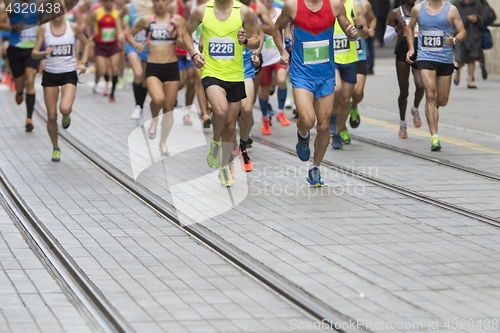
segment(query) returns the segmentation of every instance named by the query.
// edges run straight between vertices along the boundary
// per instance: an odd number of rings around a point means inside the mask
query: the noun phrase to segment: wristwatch
[[[363,29],[364,26],[362,25],[358,26],[355,26],[356,28],[360,30]]]
[[[83,65],[86,67],[88,67],[88,62],[87,61],[82,63],[84,64]]]
[[[453,37],[452,42],[453,40],[452,44],[455,45],[456,45],[457,41],[456,38]]]
[[[248,39],[247,37],[243,43],[245,45],[247,45],[248,41]]]

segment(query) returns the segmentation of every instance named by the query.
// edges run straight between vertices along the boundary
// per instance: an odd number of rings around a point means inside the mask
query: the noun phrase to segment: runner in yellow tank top
[[[230,173],[229,163],[233,148],[237,116],[240,110],[241,100],[246,97],[244,82],[244,71],[242,53],[243,44],[252,49],[258,48],[260,43],[259,34],[260,30],[255,13],[249,8],[234,0],[214,0],[195,9],[185,27],[183,37],[194,66],[201,69],[203,85],[214,112],[212,119],[213,123],[213,137],[207,157],[207,161],[210,167],[219,167],[219,176],[222,186],[232,186],[234,182]],[[199,54],[193,47],[192,34],[200,24],[203,24],[202,35],[203,53]]]
[[[346,143],[350,143],[350,137],[345,125],[350,109],[350,102],[356,82],[357,72],[357,64],[358,58],[356,42],[349,42],[336,20],[334,31],[334,45],[336,72],[336,78],[341,78],[336,80],[334,110],[330,122],[330,132],[332,135],[332,148],[337,149],[342,149],[342,142]],[[366,23],[364,9],[361,3],[354,0],[342,0],[344,5],[349,22],[358,29],[358,34],[360,38],[368,38],[368,28]]]

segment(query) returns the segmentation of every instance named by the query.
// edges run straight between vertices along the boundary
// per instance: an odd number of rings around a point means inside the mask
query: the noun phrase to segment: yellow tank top
[[[336,20],[334,30],[334,55],[335,63],[342,64],[348,64],[353,63],[358,61],[358,56],[357,52],[356,41],[350,42],[338,23],[338,20]],[[355,24],[352,17],[354,16],[354,0],[346,0],[345,4],[346,16],[351,24],[351,25],[355,26]]]
[[[202,23],[203,54],[205,58],[205,65],[201,68],[202,78],[207,77],[214,77],[220,80],[230,82],[240,82],[244,81],[243,51],[243,46],[239,44],[237,36],[238,30],[242,28],[242,24],[240,10],[241,4],[233,0],[233,7],[229,18],[225,21],[220,21],[215,17],[214,8],[214,0],[207,3]]]

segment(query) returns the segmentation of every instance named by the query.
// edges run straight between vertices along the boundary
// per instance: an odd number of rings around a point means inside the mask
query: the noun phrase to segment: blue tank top
[[[38,30],[39,16],[37,11],[32,11],[28,10],[28,13],[23,13],[19,12],[17,13],[13,11],[9,18],[10,26],[16,26],[19,24],[23,24],[22,31],[17,32],[11,31],[10,36],[10,45],[15,47],[28,49],[33,48],[35,43]],[[30,5],[38,6],[36,0],[31,0]],[[17,4],[20,1],[16,1]]]
[[[453,57],[452,46],[445,45],[445,39],[447,35],[454,36],[454,25],[448,21],[448,15],[451,4],[446,0],[442,11],[436,15],[430,15],[426,9],[427,0],[424,0],[421,4],[420,12],[418,20],[419,29],[418,44],[417,61],[431,61],[450,64],[453,64]]]
[[[317,12],[312,12],[306,6],[304,0],[297,0],[297,14],[291,26],[293,39],[290,66],[290,75],[309,80],[317,80],[334,77],[335,74],[334,69],[335,68],[333,47],[333,41],[335,18],[328,0],[323,1],[323,7]]]
[[[130,30],[140,18],[141,17],[138,13],[136,7],[134,3],[131,3],[129,7],[129,24]],[[139,31],[134,37],[134,40],[138,43],[144,43],[145,45],[147,38],[147,34],[145,30],[141,30],[143,31]],[[148,49],[146,45],[142,53],[148,53]],[[127,46],[131,47],[129,43],[127,41]]]

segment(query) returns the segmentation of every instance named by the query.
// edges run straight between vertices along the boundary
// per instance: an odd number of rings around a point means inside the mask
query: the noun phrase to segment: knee
[[[426,93],[426,98],[428,102],[435,103],[437,98],[436,93],[435,91],[431,90],[427,90]]]
[[[163,97],[152,96],[151,99],[151,103],[154,105],[159,106],[163,106],[165,102],[165,98]]]
[[[70,107],[64,106],[60,106],[60,111],[63,115],[67,115],[71,113],[71,111],[72,111]]]
[[[399,98],[402,99],[407,99],[409,95],[409,93],[408,89],[404,89],[400,90]]]
[[[299,118],[299,120],[304,126],[308,128],[312,128],[314,125],[315,121],[315,117],[308,116],[302,116],[302,114]]]
[[[35,82],[35,78],[33,77],[34,78],[29,77],[31,78],[26,78],[25,83],[25,84],[27,88],[31,88],[34,87]]]
[[[57,113],[52,114],[52,112],[49,114],[48,115],[47,120],[48,118],[48,123],[56,123],[57,121]]]
[[[235,121],[229,121],[231,122],[226,122],[226,129],[228,133],[234,133],[236,130],[236,126]]]
[[[329,119],[328,121],[318,122],[317,127],[316,125],[317,134],[320,135],[329,135],[329,127],[330,129]]]
[[[447,105],[448,101],[448,96],[446,96],[438,98],[437,103],[440,107],[443,107]]]
[[[142,67],[140,70],[136,71],[135,76],[136,81],[139,82],[139,80],[142,80],[143,78],[144,73],[143,72]]]

